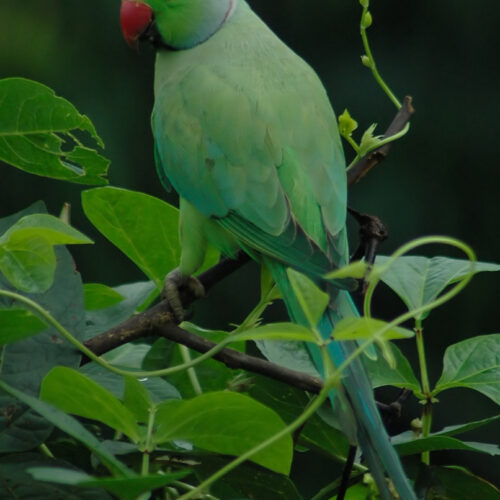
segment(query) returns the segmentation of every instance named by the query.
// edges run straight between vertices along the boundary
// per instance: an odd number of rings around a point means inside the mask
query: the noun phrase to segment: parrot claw
[[[161,294],[162,299],[168,301],[176,320],[180,323],[184,318],[184,307],[181,298],[181,290],[185,289],[196,298],[199,298],[205,295],[205,289],[201,282],[195,277],[181,273],[180,269],[176,268],[166,276]]]

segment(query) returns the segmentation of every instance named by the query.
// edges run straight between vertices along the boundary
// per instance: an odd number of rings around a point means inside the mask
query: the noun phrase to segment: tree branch
[[[361,159],[349,169],[347,174],[348,180],[348,186],[350,187],[357,183],[375,166],[385,159],[394,142],[390,142],[373,151]],[[412,105],[412,97],[406,96],[400,109],[384,134],[384,137],[390,137],[403,130],[411,118],[415,111]]]

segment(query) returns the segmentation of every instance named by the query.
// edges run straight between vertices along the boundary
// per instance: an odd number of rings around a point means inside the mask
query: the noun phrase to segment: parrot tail
[[[376,405],[371,385],[361,359],[357,356],[346,368],[342,376],[342,385],[346,395],[341,391],[332,391],[330,399],[342,425],[347,423],[345,431],[351,441],[355,439],[360,448],[384,500],[393,500],[398,497],[390,490],[386,477],[390,478],[401,500],[416,500],[416,496],[405,473],[398,455],[391,444]],[[307,320],[289,280],[284,264],[268,258],[264,259],[284,299],[291,321],[307,326]],[[344,317],[360,316],[348,292],[336,289],[336,296],[321,318],[318,328],[324,338],[328,340],[335,324]],[[333,364],[338,367],[350,356],[358,345],[353,341],[334,342],[328,343],[328,351]],[[319,372],[323,372],[319,348],[314,345],[308,345],[311,357]]]

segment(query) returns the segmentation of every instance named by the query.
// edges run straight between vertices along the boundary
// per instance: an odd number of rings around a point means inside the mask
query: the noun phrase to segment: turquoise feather
[[[325,90],[314,71],[274,35],[243,0],[150,0],[164,45],[178,50],[160,49],[157,54],[155,84],[155,104],[152,119],[158,168],[163,182],[172,185],[181,197],[181,272],[192,275],[201,264],[205,247],[208,241],[230,255],[240,247],[267,265],[281,291],[292,321],[305,324],[304,314],[287,278],[286,267],[301,271],[330,293],[331,304],[318,326],[325,338],[329,337],[333,326],[340,318],[358,314],[345,290],[351,287],[353,281],[347,280],[333,284],[322,281],[323,274],[348,263],[348,253],[345,224],[347,199],[345,163],[335,117]],[[415,496],[381,422],[367,375],[359,358],[347,367],[343,383],[344,391],[335,400],[352,419],[345,432],[359,443],[384,500],[392,497],[384,475],[390,476],[402,500],[415,500]],[[353,342],[329,343],[329,353],[335,365],[339,366],[356,346]],[[310,346],[311,356],[321,372],[321,359],[315,346]]]

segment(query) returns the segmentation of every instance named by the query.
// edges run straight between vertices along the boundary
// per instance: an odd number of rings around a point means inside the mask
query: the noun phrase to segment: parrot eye
[[[137,43],[148,30],[153,21],[153,12],[150,6],[145,3],[140,2],[136,0],[123,0],[121,4],[120,17],[120,22],[123,35],[127,43],[132,47],[137,47]]]

